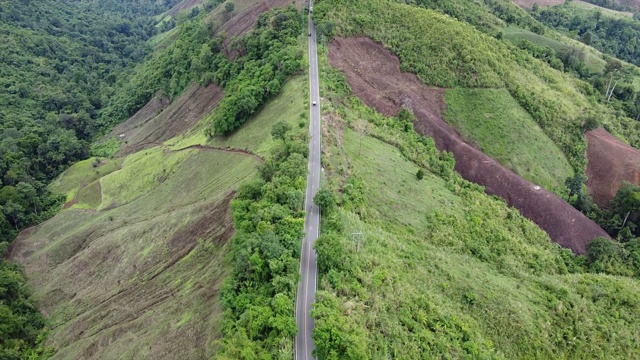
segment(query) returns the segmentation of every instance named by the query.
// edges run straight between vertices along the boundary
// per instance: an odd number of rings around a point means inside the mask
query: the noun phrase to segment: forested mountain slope
[[[79,2],[70,10],[24,3],[24,11],[35,9],[30,18],[11,15],[16,24],[2,23],[15,34],[14,45],[42,35],[41,44],[6,55],[21,61],[4,80],[17,86],[22,78],[29,91],[34,82],[77,103],[47,107],[51,100],[40,92],[19,95],[9,85],[9,103],[2,123],[15,142],[4,144],[18,152],[25,143],[19,136],[51,136],[63,130],[68,138],[41,140],[66,149],[77,143],[77,154],[64,156],[37,146],[38,138],[28,150],[58,159],[59,163],[42,160],[49,168],[27,178],[38,182],[40,197],[65,202],[63,211],[39,226],[25,230],[11,246],[9,257],[25,266],[39,306],[51,330],[46,345],[55,358],[207,358],[218,352],[223,322],[220,287],[231,271],[226,259],[234,231],[230,203],[238,186],[256,174],[256,166],[263,162],[276,142],[267,130],[276,122],[304,131],[296,122],[300,119],[304,80],[299,77],[284,84],[301,66],[301,18],[294,8],[259,17],[271,8],[260,2],[240,1],[239,8],[261,5],[246,30],[257,30],[222,47],[225,36],[214,24],[230,21],[240,13],[218,1],[205,1],[202,10],[178,15],[174,36],[154,51],[146,42],[157,31],[151,18],[174,4],[142,1],[135,10],[114,2],[101,2],[91,9]],[[21,280],[1,295],[18,302],[7,304],[8,315],[3,318],[3,356],[17,359],[44,338],[39,331],[45,322],[32,303],[17,296],[29,297],[18,267],[3,261],[3,272]],[[15,230],[40,220],[44,205],[22,204],[19,194],[9,200],[40,217],[12,217],[11,206],[4,206],[4,213]],[[203,130],[219,126],[226,135],[251,119],[251,123],[232,136],[207,138]],[[31,58],[28,50],[43,51],[41,45],[61,45],[49,54],[65,58]],[[135,117],[90,146],[97,136],[135,113]],[[47,188],[48,181],[76,160],[88,158],[90,151],[100,156],[77,162]],[[136,113],[155,93],[160,106],[149,105]],[[39,73],[39,68],[51,62],[61,68]],[[12,194],[11,182],[5,181],[1,194]],[[56,24],[35,22],[37,29],[29,21],[46,17]],[[236,60],[227,59],[226,49],[237,51]],[[12,310],[18,319],[5,328],[4,320],[12,321]],[[284,89],[272,105],[264,105]],[[22,192],[25,179],[14,187]],[[250,78],[257,87],[244,86]],[[3,153],[3,160],[16,159]],[[35,37],[27,31],[41,31]],[[62,120],[70,126],[62,130]],[[34,315],[18,317],[18,312]]]
[[[46,186],[49,181],[74,162],[88,157],[90,143],[103,127],[99,112],[114,92],[113,86],[120,75],[147,55],[150,49],[144,44],[155,32],[153,16],[164,11],[174,3],[139,0],[129,1],[130,6],[123,7],[119,1],[39,1],[7,1],[0,3],[0,151],[0,248],[2,255],[18,230],[52,216],[60,203],[59,198],[50,194]],[[19,268],[2,259],[0,265],[3,284],[0,293],[0,311],[2,315],[1,353],[4,358],[16,358],[26,353],[41,338],[40,331],[45,323],[31,301]]]
[[[525,11],[509,0],[471,1],[317,0],[313,11],[320,45],[323,189],[314,200],[322,209],[322,230],[316,245],[320,278],[314,309],[316,354],[319,359],[447,358],[626,359],[639,357],[640,267],[640,189],[593,171],[593,159],[612,159],[607,149],[622,149],[630,157],[640,156],[640,124],[635,119],[638,69],[548,27],[541,10]],[[0,340],[4,357],[195,359],[292,359],[296,329],[293,311],[298,278],[308,151],[305,2],[282,0],[133,1],[125,6],[117,0],[52,2],[19,1],[15,7],[0,5],[0,29],[11,44],[1,44],[1,139],[0,228],[9,259],[0,267]],[[586,184],[606,190],[606,209],[594,206]],[[617,174],[636,174],[623,162],[613,161]],[[22,227],[50,219],[21,232],[11,246],[7,243]],[[606,139],[610,147],[594,146],[593,138]],[[20,269],[22,265],[30,282],[33,298]]]

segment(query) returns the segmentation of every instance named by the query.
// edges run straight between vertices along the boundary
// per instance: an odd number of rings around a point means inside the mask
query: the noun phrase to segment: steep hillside
[[[237,245],[230,244],[235,233],[234,218],[230,204],[240,184],[256,177],[257,170],[278,145],[278,140],[271,137],[270,130],[276,123],[305,132],[304,124],[299,127],[300,114],[304,112],[305,78],[286,79],[300,68],[302,53],[298,39],[303,39],[296,9],[278,10],[261,17],[263,22],[244,34],[229,48],[243,47],[236,60],[230,62],[222,48],[215,48],[216,41],[203,12],[177,26],[178,37],[135,69],[148,77],[132,81],[140,87],[125,86],[102,114],[114,125],[124,113],[136,112],[91,148],[99,156],[78,162],[53,182],[49,189],[67,199],[63,211],[48,221],[22,232],[12,244],[9,253],[10,259],[23,265],[33,287],[35,300],[48,320],[50,334],[47,343],[60,359],[94,358],[205,359],[216,354],[224,342],[223,326],[230,320],[220,299],[222,285],[233,273],[228,257]],[[238,104],[239,81],[252,76],[258,70],[269,85],[264,93],[252,93],[252,109],[240,107],[242,118],[226,136],[206,136],[204,131],[218,123],[211,117]],[[208,52],[203,61],[215,57],[226,66],[215,79],[223,83],[215,86],[210,78],[201,84],[195,83],[211,68],[191,66],[191,49]],[[185,61],[185,72],[171,60]],[[275,61],[284,61],[285,69],[276,68]],[[148,93],[157,94],[143,106]],[[225,20],[233,21],[233,11]],[[273,62],[262,61],[263,54]],[[292,312],[283,315],[293,318]]]
[[[485,195],[483,190],[461,179],[455,174],[446,155],[439,155],[433,143],[407,128],[402,118],[387,118],[367,107],[345,91],[343,80],[333,71],[325,68],[326,94],[330,101],[324,108],[326,126],[324,139],[325,183],[337,196],[339,208],[323,208],[322,235],[316,244],[321,279],[314,312],[316,323],[314,338],[318,355],[325,359],[378,359],[392,357],[407,359],[430,357],[510,359],[515,358],[627,358],[636,356],[640,350],[634,341],[640,334],[634,315],[638,310],[638,280],[585,273],[584,260],[574,257],[549,241],[548,235],[503,202]],[[612,336],[601,338],[603,328]],[[424,176],[415,177],[421,168]]]
[[[452,152],[456,161],[456,170],[466,179],[485,186],[488,193],[500,196],[513,206],[548,232],[553,240],[580,253],[584,253],[586,244],[591,240],[599,236],[608,236],[596,224],[557,196],[525,180],[502,166],[498,162],[464,142],[442,118],[443,97],[441,90],[429,91],[420,85],[415,76],[400,73],[399,62],[389,52],[370,40],[359,38],[337,39],[332,42],[329,57],[331,64],[346,72],[348,83],[365,103],[388,116],[397,116],[403,105],[416,114],[415,129],[419,133],[433,138],[439,150]],[[395,84],[383,86],[390,83],[390,79],[394,79]],[[351,64],[360,64],[357,68]]]
[[[287,83],[282,92],[242,129],[224,140],[250,150],[243,153],[215,146],[216,140],[210,145],[193,146],[198,140],[190,138],[183,140],[192,144],[184,147],[160,145],[92,166],[93,160],[73,165],[55,184],[54,190],[68,192],[68,198],[75,199],[69,210],[64,210],[49,221],[21,233],[12,246],[11,258],[23,264],[35,290],[35,296],[43,312],[50,318],[51,332],[48,343],[57,350],[54,358],[108,358],[198,359],[211,357],[216,351],[215,340],[221,337],[222,309],[219,300],[221,284],[231,271],[226,259],[234,231],[233,220],[229,204],[238,186],[254,176],[262,158],[249,154],[253,150],[265,152],[275,145],[268,132],[256,132],[253,128],[269,128],[279,120],[296,124],[303,109],[303,79],[297,78]]]
[[[528,182],[500,166],[531,161],[529,167],[515,168],[524,176],[533,177],[531,170],[548,172],[569,168],[560,161],[565,155],[578,176],[586,167],[585,111],[612,111],[591,98],[589,86],[574,76],[556,70],[503,40],[485,36],[475,28],[440,14],[393,1],[380,0],[343,2],[319,1],[314,8],[320,30],[329,38],[322,69],[325,185],[334,195],[337,207],[324,202],[321,236],[316,244],[321,279],[313,313],[316,327],[314,334],[317,354],[321,359],[443,358],[530,359],[636,358],[640,353],[635,341],[640,335],[635,316],[640,302],[637,260],[638,239],[622,244],[602,238],[604,231],[560,198]],[[576,256],[549,241],[558,241],[558,232],[582,238],[576,243],[558,242],[575,250],[587,252],[588,257]],[[528,145],[533,147],[543,144],[539,160],[525,157]],[[502,146],[509,138],[526,142],[521,150],[512,142],[506,151]],[[607,117],[614,128],[629,120]],[[556,183],[569,173],[555,173]],[[464,180],[460,176],[486,186],[482,188]],[[503,164],[489,157],[478,150],[485,150]],[[553,143],[565,154],[558,156]],[[500,128],[514,122],[507,132]],[[595,273],[616,273],[622,277]],[[503,200],[486,194],[498,194]]]

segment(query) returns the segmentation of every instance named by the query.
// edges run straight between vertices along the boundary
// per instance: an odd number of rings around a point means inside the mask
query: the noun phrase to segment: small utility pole
[[[356,247],[356,251],[359,252],[361,246],[363,235],[363,233],[361,232],[355,232],[353,233],[352,234],[352,241],[353,243]]]

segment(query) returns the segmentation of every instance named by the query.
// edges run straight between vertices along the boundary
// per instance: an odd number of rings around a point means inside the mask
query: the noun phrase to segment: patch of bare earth
[[[595,202],[600,208],[608,208],[611,200],[615,195],[623,181],[627,181],[640,186],[640,151],[621,141],[602,128],[585,133],[588,141],[587,154],[588,161],[587,168],[587,177],[588,175],[587,187]]]
[[[155,98],[131,118],[112,131],[112,135],[118,136],[122,142],[118,155],[127,155],[162,143],[188,130],[215,108],[224,95],[222,89],[215,85],[210,85],[205,88],[196,84],[191,84],[177,100],[167,106],[162,107],[155,105],[151,107],[152,103],[156,104],[161,100]]]
[[[293,2],[292,0],[272,0],[259,2],[236,14],[223,24],[220,30],[221,31],[226,33],[226,38],[224,44],[225,48],[227,48],[234,37],[237,37],[249,31],[255,24],[259,16],[263,13],[277,7],[283,7]],[[227,54],[232,60],[241,55],[237,50],[229,51],[228,49]]]
[[[199,205],[186,213],[178,213],[174,233],[157,234],[153,250],[147,255],[129,253],[141,231],[148,232],[157,227],[153,219],[139,221],[102,219],[88,212],[72,210],[57,215],[60,227],[46,222],[37,227],[23,231],[14,242],[9,254],[10,259],[22,263],[36,290],[40,308],[44,314],[55,314],[50,320],[54,329],[48,343],[58,351],[51,359],[210,359],[212,354],[208,353],[216,331],[211,328],[222,311],[218,300],[221,284],[227,270],[222,266],[226,253],[223,249],[234,234],[230,203],[234,193],[230,192],[221,200]],[[195,256],[200,258],[197,262],[180,262],[196,248],[199,239],[212,245],[216,250]],[[51,242],[64,238],[64,253],[55,253],[48,246]],[[66,225],[74,221],[83,224],[94,224],[78,230]],[[124,227],[129,227],[128,237],[122,237]],[[189,274],[191,278],[180,279],[180,274]],[[191,311],[192,319],[182,320]],[[186,217],[193,220],[179,222]]]
[[[595,237],[608,235],[600,227],[556,195],[525,180],[493,159],[467,143],[443,120],[442,113],[445,107],[443,89],[425,87],[415,75],[401,72],[398,58],[381,45],[368,38],[337,38],[330,43],[329,61],[333,66],[346,72],[347,80],[354,93],[361,98],[363,102],[387,116],[396,116],[403,106],[410,108],[417,117],[414,127],[418,133],[432,137],[440,151],[449,151],[455,156],[456,164],[455,168],[465,179],[484,186],[488,194],[499,196],[547,232],[553,241],[578,253],[584,253],[586,244]]]

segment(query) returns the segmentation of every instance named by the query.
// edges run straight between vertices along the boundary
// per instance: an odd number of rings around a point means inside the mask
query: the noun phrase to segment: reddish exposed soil
[[[561,199],[547,190],[536,187],[480,151],[465,142],[442,118],[444,107],[443,90],[425,87],[414,74],[400,72],[399,59],[382,46],[367,38],[337,38],[330,43],[329,61],[333,66],[345,71],[348,83],[356,94],[368,105],[387,116],[396,116],[403,106],[409,107],[417,117],[414,127],[418,133],[432,137],[439,150],[453,153],[456,160],[456,169],[465,179],[484,186],[488,194],[499,196],[545,230],[553,241],[578,253],[584,253],[586,244],[597,236],[609,237],[599,226]]]
[[[542,7],[562,4],[566,1],[564,0],[514,0],[514,2],[518,5],[523,8],[530,9],[534,6],[532,5],[537,3],[537,4]]]
[[[640,185],[640,150],[634,148],[621,141],[603,129],[598,129],[585,133],[588,140],[587,155],[588,160],[587,169],[587,174],[588,178],[587,185],[589,191],[593,197],[595,203],[602,208],[608,208],[610,200],[614,197],[616,193],[623,181],[627,181],[635,184]]]
[[[183,1],[174,6],[173,8],[169,10],[168,14],[174,17],[182,10],[188,10],[192,8],[201,4],[203,0],[183,0]]]
[[[293,1],[291,0],[271,0],[257,3],[234,16],[222,25],[221,30],[226,33],[225,47],[228,46],[232,38],[240,35],[246,32],[252,28],[261,14],[276,7],[284,7]],[[237,57],[238,54],[228,53],[229,56],[233,57]]]
[[[127,155],[163,142],[184,132],[189,129],[210,112],[214,109],[223,96],[223,90],[214,84],[204,88],[193,83],[183,94],[180,98],[167,107],[161,107],[151,104],[160,101],[155,98],[131,118],[113,130],[112,134],[121,138],[123,142],[119,151],[118,155]],[[155,113],[151,115],[153,108]]]

